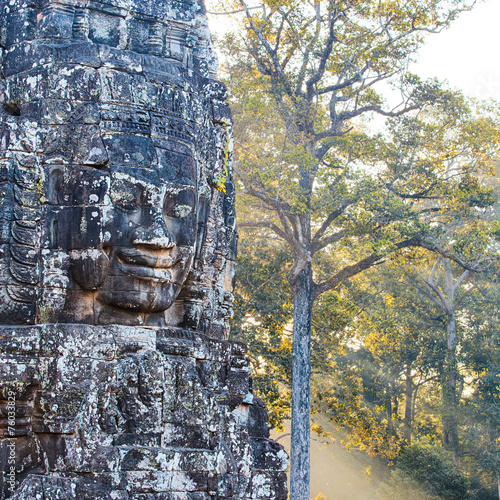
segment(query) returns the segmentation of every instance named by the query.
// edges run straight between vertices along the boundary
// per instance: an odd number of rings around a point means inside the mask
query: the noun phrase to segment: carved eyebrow
[[[115,203],[119,202],[136,203],[140,202],[140,197],[141,193],[137,185],[123,181],[116,184],[112,183],[110,190],[110,196],[111,200]]]

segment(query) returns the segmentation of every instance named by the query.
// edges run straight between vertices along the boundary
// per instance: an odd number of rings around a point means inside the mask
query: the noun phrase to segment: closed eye
[[[138,208],[138,206],[137,205],[129,204],[116,204],[115,207],[120,211],[126,213],[130,213],[135,212]]]
[[[184,218],[192,213],[195,205],[195,194],[193,189],[183,189],[173,192],[167,192],[164,202],[164,213],[166,217]]]

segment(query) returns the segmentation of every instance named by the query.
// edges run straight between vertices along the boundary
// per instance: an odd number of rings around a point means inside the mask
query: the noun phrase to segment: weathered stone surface
[[[0,431],[3,437],[0,458],[0,466],[3,471],[9,470],[8,444],[14,442],[17,490],[13,498],[30,499],[41,493],[50,498],[140,498],[135,494],[148,494],[143,498],[177,498],[166,494],[179,493],[179,498],[198,498],[187,493],[200,494],[199,498],[285,498],[287,457],[282,448],[265,437],[267,422],[264,405],[250,394],[234,409],[227,403],[237,395],[231,387],[231,365],[242,347],[229,341],[211,339],[195,331],[110,325],[105,326],[60,324],[25,327],[2,327],[2,340],[10,339],[10,356],[4,355],[0,364],[4,391],[0,405]],[[15,395],[15,422],[8,423],[8,392]],[[173,354],[163,347],[168,344],[184,348],[181,354]],[[9,490],[4,485],[4,497],[9,497]],[[130,339],[130,349],[123,349]]]
[[[231,117],[222,83],[216,81],[216,66],[202,0],[3,0],[0,5],[0,499],[115,499],[146,500],[285,499],[287,458],[282,448],[269,440],[266,409],[253,394],[245,346],[227,340],[236,247],[234,191],[231,174]]]

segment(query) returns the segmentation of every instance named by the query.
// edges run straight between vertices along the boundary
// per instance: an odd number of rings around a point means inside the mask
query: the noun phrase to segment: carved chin
[[[118,290],[110,290],[102,289],[97,296],[98,301],[113,307],[146,313],[162,312],[170,308],[179,293],[182,286],[170,283],[166,284],[156,284],[150,283],[149,286],[142,285],[139,290],[134,286],[135,290],[124,291]]]

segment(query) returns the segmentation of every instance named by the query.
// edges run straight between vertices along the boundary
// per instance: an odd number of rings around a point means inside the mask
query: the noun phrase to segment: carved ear
[[[101,286],[108,273],[109,265],[109,258],[103,250],[95,249],[85,249],[83,250],[72,250],[70,253],[70,272],[73,279],[83,290],[95,291]]]

